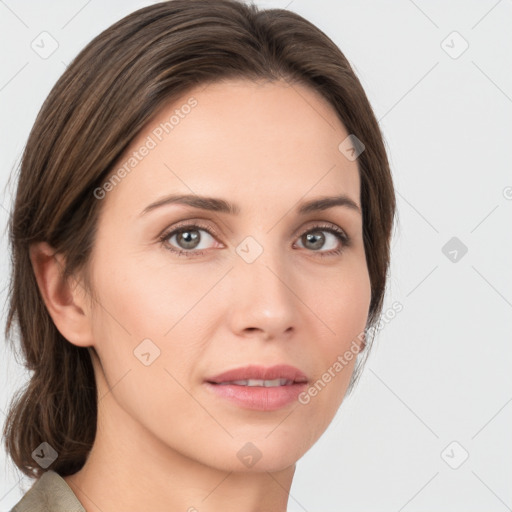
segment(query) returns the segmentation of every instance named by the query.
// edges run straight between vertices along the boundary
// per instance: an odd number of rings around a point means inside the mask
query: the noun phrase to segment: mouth
[[[274,411],[290,405],[297,400],[299,394],[306,389],[308,380],[305,374],[296,368],[288,365],[278,365],[271,367],[253,365],[226,371],[216,376],[206,379],[204,383],[209,391],[240,408],[262,411]]]
[[[276,365],[268,367],[253,364],[226,371],[214,376],[210,377],[204,380],[213,384],[231,384],[249,386],[261,386],[270,387],[288,385],[295,383],[303,383],[308,381],[307,375],[296,367],[284,364]]]

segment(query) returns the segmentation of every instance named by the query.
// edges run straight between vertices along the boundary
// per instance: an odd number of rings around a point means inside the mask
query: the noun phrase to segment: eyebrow
[[[219,198],[209,197],[187,194],[172,194],[161,199],[149,205],[141,212],[139,216],[143,216],[149,212],[165,205],[174,204],[180,204],[189,206],[194,208],[233,215],[238,215],[241,211],[238,205]],[[304,215],[312,212],[323,211],[337,206],[341,206],[357,212],[361,215],[361,210],[357,203],[346,195],[342,194],[337,196],[326,196],[303,202],[296,210],[299,215]]]

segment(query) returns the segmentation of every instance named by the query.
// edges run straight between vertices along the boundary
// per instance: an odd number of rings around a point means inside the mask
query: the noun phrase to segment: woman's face
[[[105,379],[111,389],[105,402],[122,438],[130,443],[128,431],[158,456],[176,452],[203,464],[229,471],[274,471],[293,465],[325,431],[343,400],[356,361],[343,355],[361,343],[356,339],[366,325],[371,292],[363,242],[359,176],[356,159],[346,157],[347,132],[328,103],[310,89],[298,85],[230,81],[197,88],[161,111],[129,148],[114,169],[119,179],[96,193],[103,205],[91,262],[92,283],[98,300],[90,314],[94,345],[102,364],[94,366],[99,380]],[[301,371],[308,382],[268,387],[211,383],[218,374],[249,365],[264,366],[289,365]],[[301,208],[315,199],[341,197],[347,200],[325,209]],[[294,379],[279,370],[260,376]],[[166,201],[170,196],[190,196],[186,201]],[[243,373],[223,381],[243,380]]]

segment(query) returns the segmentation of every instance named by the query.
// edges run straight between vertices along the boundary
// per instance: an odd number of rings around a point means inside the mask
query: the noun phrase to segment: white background
[[[287,7],[313,22],[332,38],[352,64],[367,93],[383,131],[390,158],[397,194],[399,219],[392,243],[392,269],[385,309],[398,300],[404,309],[381,330],[359,385],[344,402],[328,430],[298,464],[288,506],[289,511],[394,511],[512,511],[512,224],[511,136],[512,132],[512,5],[511,1],[391,1],[277,0],[256,3],[263,7]],[[8,176],[19,158],[39,108],[66,65],[92,38],[123,16],[151,2],[129,0],[18,1],[0,1],[1,64],[0,69],[0,132],[2,255],[0,274],[1,301],[4,305],[10,268],[5,228],[11,205],[13,185],[6,187]],[[11,465],[2,448],[0,455],[0,511],[10,510],[32,482]],[[0,417],[3,423],[8,400],[28,377],[2,343],[0,373]],[[43,30],[49,32],[59,45],[54,54],[43,60],[30,46]],[[454,236],[469,249],[454,262],[441,249]],[[456,470],[449,466],[459,465],[466,450],[470,457]],[[459,56],[466,40],[469,47]]]

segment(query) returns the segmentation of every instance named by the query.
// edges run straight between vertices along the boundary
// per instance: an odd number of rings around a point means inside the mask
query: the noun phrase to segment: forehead
[[[344,193],[359,204],[359,175],[357,162],[347,159],[338,147],[349,135],[336,113],[325,99],[307,86],[282,82],[251,82],[243,80],[230,80],[192,89],[177,100],[161,109],[135,139],[114,168],[114,173],[123,168],[122,178],[107,195],[108,208],[125,208],[129,205],[134,217],[150,202],[171,193],[198,194],[231,198],[241,205],[242,213],[245,207],[260,210],[267,205],[294,204],[303,197]]]

